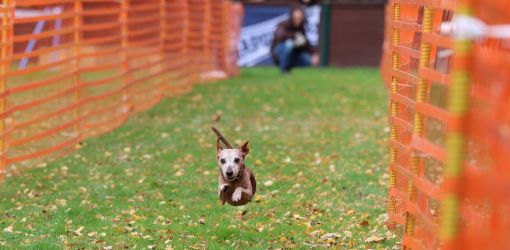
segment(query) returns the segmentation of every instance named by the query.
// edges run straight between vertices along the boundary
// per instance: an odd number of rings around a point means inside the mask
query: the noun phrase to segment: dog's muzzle
[[[228,169],[226,172],[226,177],[231,178],[233,177],[233,171],[231,170],[229,171]]]

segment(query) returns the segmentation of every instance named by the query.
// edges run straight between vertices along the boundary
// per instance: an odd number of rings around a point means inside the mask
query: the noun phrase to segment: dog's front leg
[[[224,205],[227,199],[227,192],[230,187],[228,184],[221,184],[218,192],[220,201],[222,205]]]
[[[221,198],[221,193],[223,192],[227,192],[229,190],[230,186],[222,177],[220,174],[219,179],[219,194]]]
[[[229,190],[230,186],[227,184],[221,184],[220,187],[220,192],[227,192]]]
[[[252,195],[252,191],[253,190],[244,188],[238,187],[237,187],[234,192],[232,196],[232,201],[237,202],[239,202],[242,198],[242,194],[245,193],[250,201],[253,194]]]
[[[222,204],[223,205],[224,205],[227,199],[226,194],[226,192],[230,189],[230,185],[227,184],[220,174],[219,179],[219,188],[218,192],[219,198]]]

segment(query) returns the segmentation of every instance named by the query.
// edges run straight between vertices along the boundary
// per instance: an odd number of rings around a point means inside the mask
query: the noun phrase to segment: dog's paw
[[[227,192],[230,187],[228,184],[222,184],[220,187],[220,191],[223,192]]]
[[[237,202],[239,202],[241,200],[242,196],[242,191],[238,189],[239,190],[235,190],[232,196],[232,201]]]

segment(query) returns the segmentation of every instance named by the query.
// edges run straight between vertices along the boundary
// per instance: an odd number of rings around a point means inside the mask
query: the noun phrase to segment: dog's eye
[[[225,164],[226,163],[225,159],[222,159],[220,160],[221,164]]]
[[[240,162],[240,158],[235,158],[234,161],[235,163],[239,163]]]

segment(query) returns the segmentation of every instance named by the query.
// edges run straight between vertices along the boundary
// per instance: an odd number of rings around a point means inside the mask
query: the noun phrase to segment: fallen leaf
[[[376,235],[372,235],[374,236],[371,236],[366,239],[365,240],[366,243],[377,243],[385,240],[386,238]]]
[[[213,115],[212,120],[213,122],[217,122],[220,121],[221,117],[221,114],[219,113],[217,113]]]
[[[310,237],[315,237],[319,236],[320,232],[320,230],[316,230],[314,231],[313,231],[310,233],[309,234]]]
[[[361,221],[359,225],[363,227],[365,227],[369,226],[369,222],[365,220],[362,221],[362,223]]]
[[[244,211],[238,211],[236,214],[236,218],[239,220],[243,218],[243,217],[247,212],[247,210],[242,210]]]
[[[259,223],[257,223],[256,227],[257,225],[257,232],[262,232],[264,230],[265,226]]]
[[[292,162],[292,160],[288,155],[283,161],[284,163],[288,163],[287,164]]]
[[[11,223],[11,225],[3,229],[3,232],[8,233],[12,233],[13,231],[13,226]]]
[[[332,165],[329,166],[329,168],[330,172],[334,172],[332,173],[336,172],[336,166],[332,164]]]
[[[82,226],[80,227],[76,230],[73,232],[75,236],[81,236],[82,235],[81,231],[82,231],[84,227]]]
[[[321,239],[331,239],[338,238],[339,236],[339,234],[337,233],[328,233],[323,235],[322,234]]]
[[[254,200],[254,201],[258,203],[262,201],[263,199],[263,197],[259,195],[256,194]]]
[[[67,201],[63,199],[57,199],[55,202],[57,205],[62,206],[62,207],[67,206]]]
[[[114,228],[116,229],[115,230],[118,232],[125,233],[126,231],[126,229],[124,227],[118,226]]]
[[[342,232],[344,233],[344,239],[343,237],[344,240],[348,238],[351,238],[352,236],[352,232],[345,230],[347,231]]]
[[[301,216],[298,214],[293,214],[293,218],[297,220],[303,220],[307,218]]]

